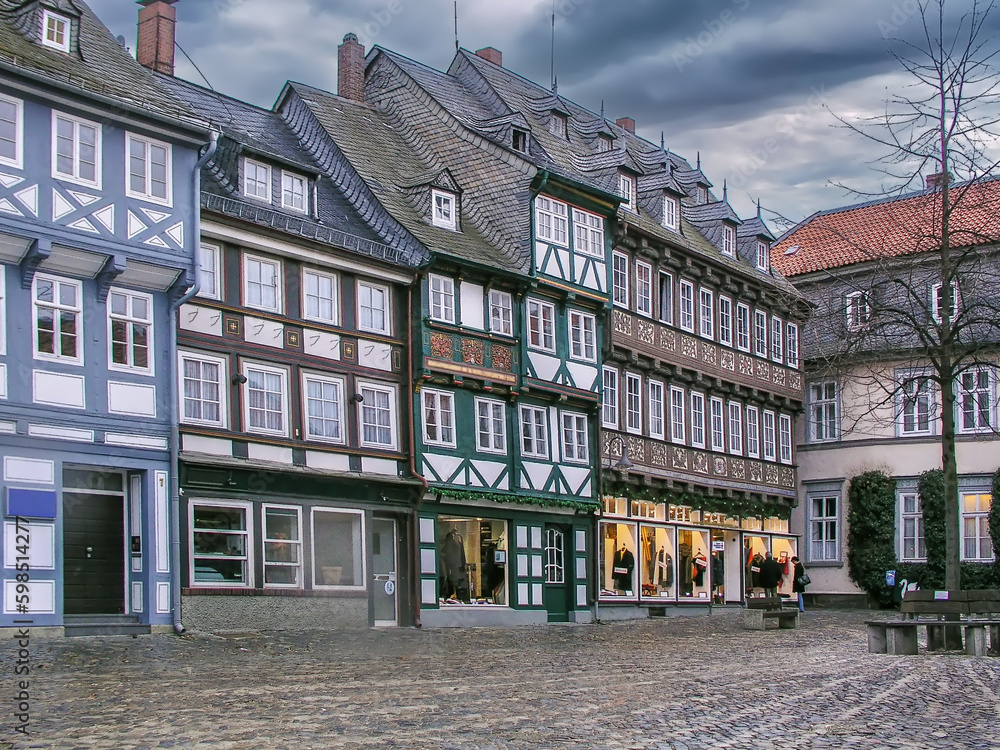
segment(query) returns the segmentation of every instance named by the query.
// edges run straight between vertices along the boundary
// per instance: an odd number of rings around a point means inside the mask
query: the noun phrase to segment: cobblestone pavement
[[[217,750],[335,748],[733,748],[1000,749],[1000,657],[974,658],[959,654],[900,657],[868,654],[863,622],[872,612],[807,612],[797,630],[743,631],[738,610],[712,613],[639,622],[502,629],[361,631],[352,633],[276,632],[215,635],[84,638],[31,641],[31,737],[13,733],[16,646],[5,647],[2,693],[7,710],[0,747],[80,749],[192,748]]]

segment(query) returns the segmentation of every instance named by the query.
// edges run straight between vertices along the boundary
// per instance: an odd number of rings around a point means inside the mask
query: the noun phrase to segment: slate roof
[[[940,196],[936,191],[926,190],[894,198],[882,199],[816,213],[784,234],[772,250],[771,263],[787,277],[845,266],[878,258],[895,257],[933,250],[938,245],[937,224],[940,220]],[[952,185],[950,192],[956,207],[951,220],[952,244],[957,247],[1000,242],[1000,177],[987,180]]]
[[[43,46],[39,38],[41,4],[36,0],[0,0],[0,66],[17,75],[37,76],[56,86],[89,95],[113,99],[127,109],[169,119],[179,125],[205,131],[205,124],[185,104],[174,97],[160,84],[152,72],[139,64],[117,40],[82,0],[48,0],[45,6],[58,10],[73,19],[73,44],[69,53]]]

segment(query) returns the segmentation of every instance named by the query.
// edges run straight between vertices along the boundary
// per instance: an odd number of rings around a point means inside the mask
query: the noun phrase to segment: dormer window
[[[723,230],[723,253],[730,256],[735,256],[735,230],[732,226],[724,225]]]
[[[522,130],[514,129],[512,135],[512,146],[513,150],[523,153],[527,152],[527,132]]]
[[[68,53],[70,49],[71,20],[66,17],[45,9],[42,20],[42,45]]]
[[[759,270],[767,272],[769,269],[769,249],[767,243],[758,241],[757,246],[757,267]]]
[[[699,205],[707,204],[708,200],[708,190],[707,186],[702,185],[698,185],[696,191],[697,201]]]
[[[244,163],[244,193],[247,197],[267,202],[271,202],[271,168],[267,165],[247,158]]]
[[[597,150],[600,152],[610,152],[613,148],[613,138],[603,134],[598,137],[597,144]]]
[[[549,131],[554,135],[561,138],[566,139],[568,138],[567,120],[566,116],[557,112],[552,112],[549,122]]]
[[[622,206],[626,209],[632,212],[636,211],[635,195],[636,193],[636,181],[634,177],[624,173],[619,173],[619,194],[622,199]]]
[[[678,203],[675,197],[668,195],[664,197],[664,206],[663,223],[665,227],[676,231],[678,227]]]
[[[450,193],[434,190],[432,193],[432,222],[434,226],[454,230],[457,228],[456,212],[456,202],[455,195]]]
[[[304,213],[308,210],[307,191],[307,179],[297,174],[282,171],[282,207]]]

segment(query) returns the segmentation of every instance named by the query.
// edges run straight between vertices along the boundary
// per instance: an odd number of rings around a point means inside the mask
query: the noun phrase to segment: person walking
[[[765,592],[765,596],[775,598],[778,596],[777,590],[784,572],[782,567],[773,557],[770,551],[766,551],[764,560],[760,565],[759,581]]]
[[[792,557],[791,560],[793,564],[793,591],[797,596],[799,611],[804,613],[804,592],[807,584],[804,579],[805,575],[804,567],[797,557]]]

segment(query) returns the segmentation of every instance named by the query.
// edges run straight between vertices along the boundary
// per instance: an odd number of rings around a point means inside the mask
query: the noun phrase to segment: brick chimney
[[[630,133],[635,134],[635,120],[629,117],[622,117],[615,121],[617,125]]]
[[[480,57],[500,67],[503,67],[502,58],[502,52],[492,47],[487,47],[476,51],[475,54]]]
[[[945,175],[941,173],[936,173],[925,176],[925,189],[930,190],[936,190],[942,187]]]
[[[174,57],[176,10],[173,6],[178,0],[137,0],[142,7],[139,12],[137,47],[137,61],[147,68],[172,76],[174,72]]]
[[[338,95],[346,99],[360,102],[364,101],[365,63],[365,48],[360,44],[357,36],[353,33],[348,33],[344,38],[343,42],[338,48]]]

